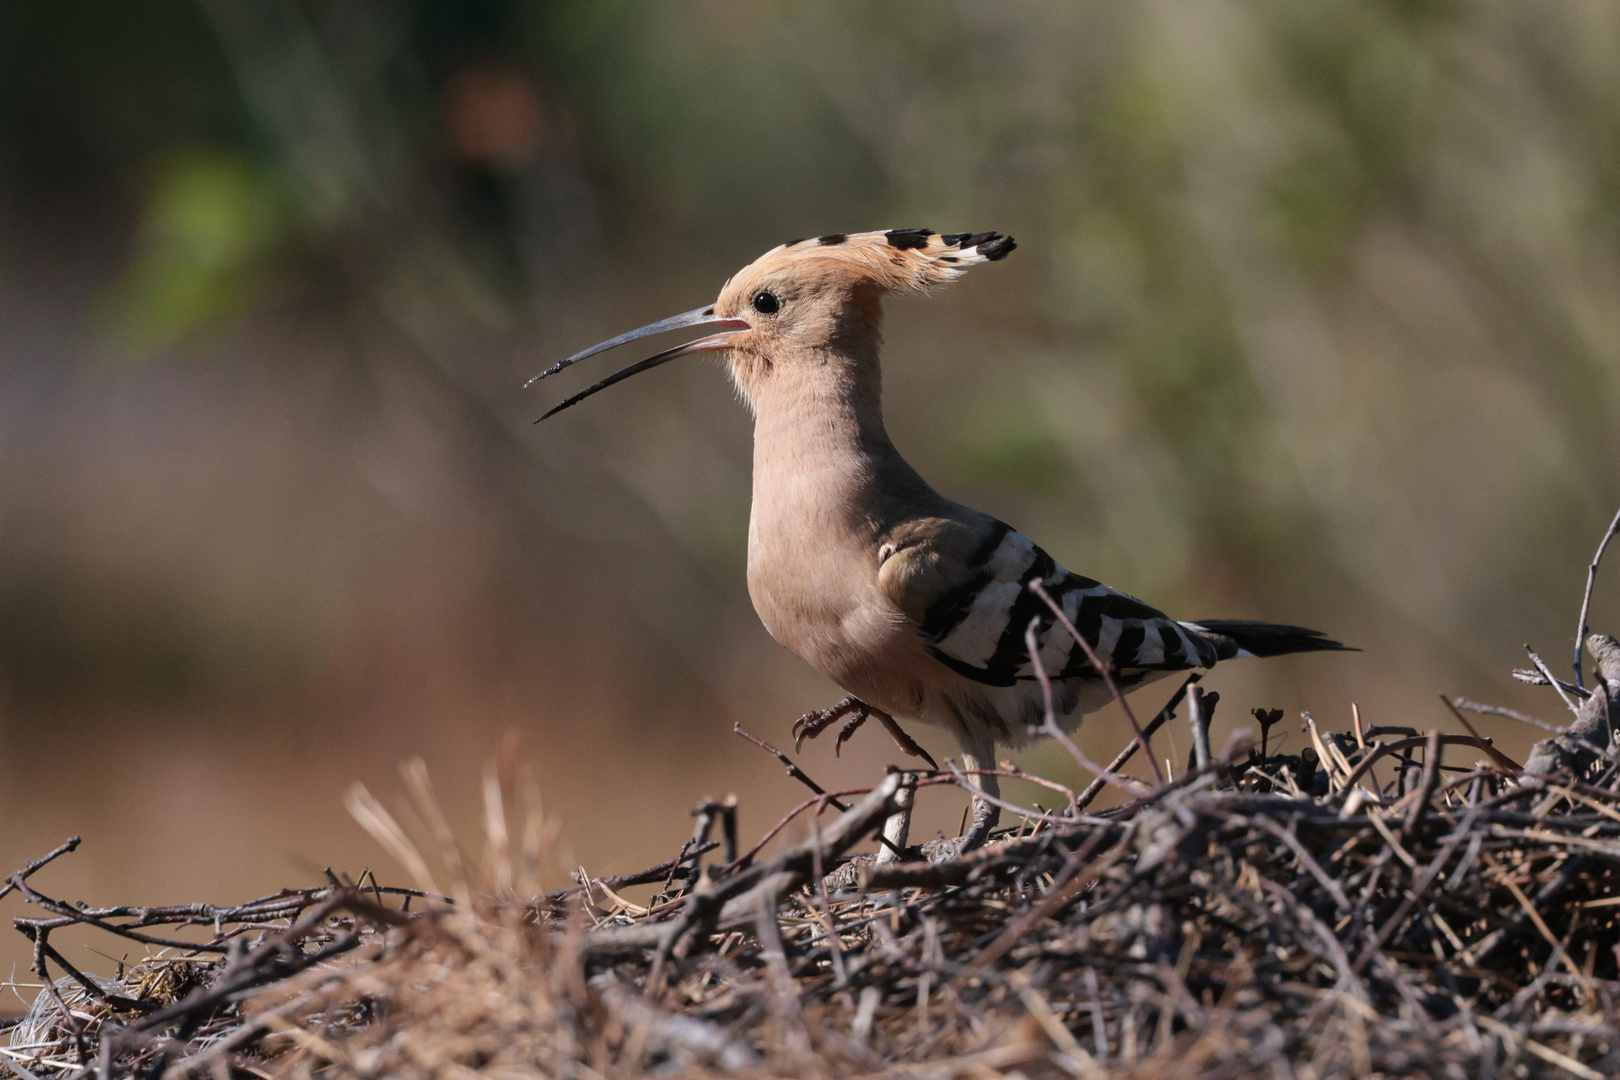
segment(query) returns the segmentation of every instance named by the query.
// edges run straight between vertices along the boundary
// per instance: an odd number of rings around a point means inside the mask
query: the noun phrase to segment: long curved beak
[[[726,333],[699,339],[655,355],[621,370],[559,403],[534,422],[538,423],[606,388],[634,375],[681,357],[702,352],[723,351],[732,347],[734,334]],[[741,327],[749,326],[740,320],[713,320]]]
[[[749,328],[749,324],[742,320],[720,318],[716,316],[713,304],[658,321],[601,342],[561,361],[525,382],[525,388],[566,368],[581,360],[643,338],[687,327],[716,324],[720,324],[739,329]]]
[[[673,316],[611,338],[571,356],[533,377],[524,384],[525,388],[581,360],[641,339],[674,330],[697,326],[722,326],[732,330],[752,329],[746,320],[718,317],[712,304],[679,315]],[[732,334],[716,334],[666,351],[624,369],[560,403],[537,420],[543,420],[624,379],[682,356],[709,351],[722,351],[730,347]]]

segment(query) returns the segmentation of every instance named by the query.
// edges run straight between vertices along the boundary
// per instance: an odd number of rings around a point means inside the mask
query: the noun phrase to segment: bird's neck
[[[753,491],[755,526],[778,520],[815,521],[824,527],[864,532],[889,528],[897,507],[933,493],[895,448],[884,426],[881,404],[881,375],[875,347],[866,353],[828,350],[776,362],[769,377],[750,390],[755,419]]]

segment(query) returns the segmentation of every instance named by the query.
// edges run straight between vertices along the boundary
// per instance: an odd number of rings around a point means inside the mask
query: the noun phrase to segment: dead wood
[[[1001,766],[995,775],[1036,780],[1058,795],[1057,811],[1006,804],[1024,820],[969,855],[932,862],[906,841],[912,806],[939,787],[972,787],[961,769],[893,771],[871,790],[829,793],[762,741],[814,795],[739,857],[735,799],[702,802],[690,839],[655,867],[515,900],[511,882],[535,878],[506,848],[493,883],[472,882],[436,805],[418,805],[446,856],[451,896],[338,878],[234,905],[90,906],[60,899],[39,885],[52,861],[74,852],[77,838],[12,873],[0,893],[30,908],[12,921],[33,942],[32,1006],[4,1030],[0,1069],[30,1080],[105,1077],[351,1077],[703,1075],[845,1077],[888,1075],[1188,1078],[1267,1076],[1600,1077],[1620,1075],[1620,764],[1614,720],[1620,703],[1620,641],[1595,633],[1586,640],[1597,674],[1591,691],[1534,673],[1577,706],[1573,724],[1538,743],[1522,769],[1484,737],[1387,724],[1332,731],[1303,713],[1308,742],[1292,755],[1271,750],[1280,711],[1260,709],[1261,743],[1210,747],[1207,724],[1217,698],[1188,683],[1106,768],[1072,751],[1100,779],[1084,793]],[[1186,772],[1154,785],[1118,774],[1185,702],[1194,744]],[[92,931],[133,958],[110,975],[81,969],[51,938],[66,928]],[[353,805],[413,873],[430,879],[427,860],[370,796]],[[1097,813],[1086,806],[1106,782],[1124,789],[1131,801]],[[1465,709],[1545,724],[1511,710],[1447,699],[1466,728]],[[434,798],[423,768],[406,773],[419,804]],[[617,892],[639,884],[657,888],[643,906]],[[772,853],[771,840],[794,826],[808,833]],[[492,819],[491,841],[514,831]]]

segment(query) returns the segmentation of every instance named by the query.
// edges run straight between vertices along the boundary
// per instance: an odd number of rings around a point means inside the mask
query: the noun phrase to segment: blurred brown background
[[[1352,700],[1371,722],[1458,729],[1435,695],[1464,694],[1559,718],[1555,699],[1506,678],[1528,641],[1565,672],[1585,565],[1620,496],[1620,4],[1257,0],[797,3],[754,0],[83,0],[0,7],[0,863],[7,870],[81,832],[82,850],[40,877],[42,888],[94,902],[230,901],[369,865],[399,875],[340,807],[353,779],[397,802],[396,763],[425,754],[453,818],[474,838],[479,765],[515,727],[573,860],[602,873],[638,868],[675,850],[701,795],[737,791],[750,837],[802,796],[774,762],[730,734],[733,721],[785,746],[791,719],[840,695],[763,633],[744,592],[750,425],[712,364],[667,367],[535,429],[538,412],[615,362],[523,392],[523,379],[587,343],[710,300],[725,276],[776,242],[822,232],[910,226],[1013,233],[1019,252],[938,296],[890,305],[886,396],[895,440],[941,489],[1030,531],[1062,562],[1187,617],[1259,617],[1320,627],[1366,650],[1221,669],[1222,727],[1263,704],[1346,726]],[[806,767],[829,785],[868,782],[896,752],[875,728],[833,759],[829,742],[806,749]],[[1109,712],[1087,722],[1082,741],[1100,758],[1124,742]],[[1620,566],[1594,601],[1594,625],[1619,630]],[[939,794],[923,833],[955,828],[963,798]],[[1535,732],[1481,719],[1510,753],[1523,754]],[[1038,749],[1026,764],[1073,781],[1066,759]]]

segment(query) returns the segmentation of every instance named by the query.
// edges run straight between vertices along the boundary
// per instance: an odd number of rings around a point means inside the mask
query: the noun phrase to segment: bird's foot
[[[808,738],[815,738],[824,730],[841,718],[857,710],[862,710],[851,722],[854,727],[846,727],[846,732],[840,734],[840,743],[864,720],[867,706],[854,696],[849,696],[828,708],[807,713],[794,722],[792,729],[796,753],[802,748],[802,743]]]
[[[804,741],[815,737],[842,717],[849,717],[835,739],[835,754],[839,753],[843,744],[871,717],[878,720],[904,753],[927,762],[931,768],[938,770],[937,762],[917,743],[910,737],[888,713],[867,704],[850,695],[829,708],[804,714],[794,724],[792,729],[796,753],[800,750]]]
[[[976,798],[973,803],[972,818],[968,828],[961,838],[957,854],[962,855],[983,846],[999,823],[1000,815],[1000,808],[992,803]]]
[[[962,836],[936,839],[920,846],[921,855],[927,862],[936,863],[946,862],[959,858],[985,846],[999,822],[999,808],[976,798],[973,803],[973,814],[971,822]]]

